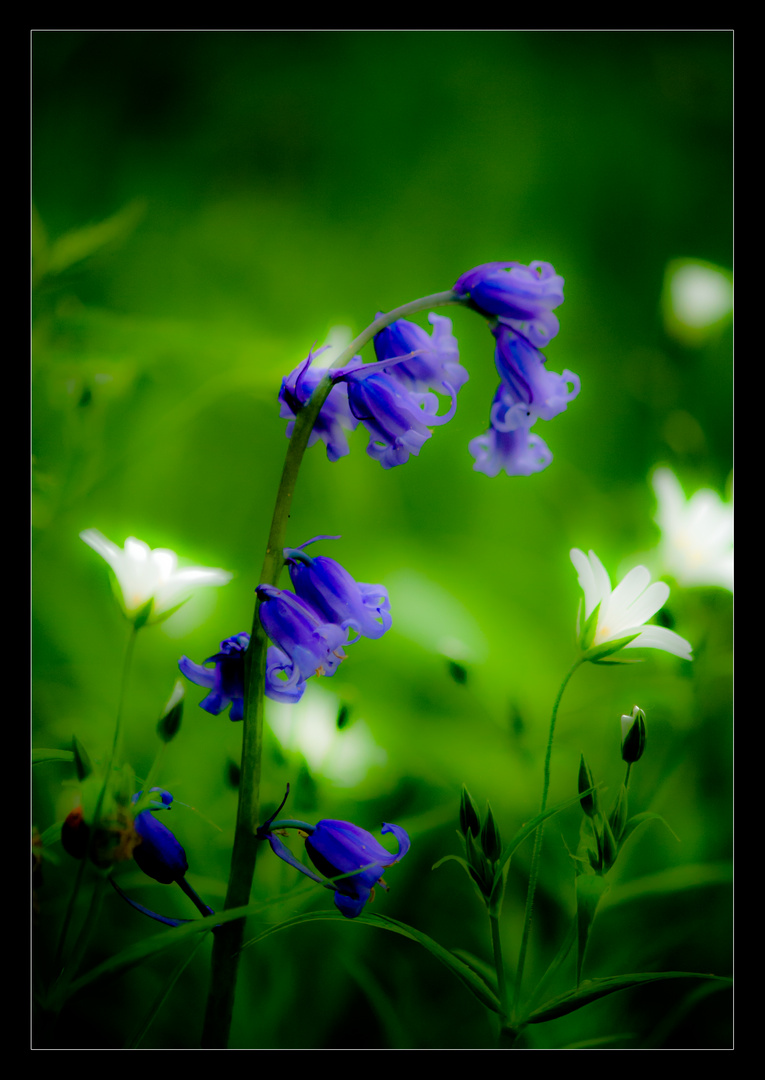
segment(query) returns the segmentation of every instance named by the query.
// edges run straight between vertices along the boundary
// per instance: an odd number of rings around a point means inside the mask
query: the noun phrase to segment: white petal
[[[638,637],[624,648],[654,648],[663,650],[684,659],[691,659],[692,645],[674,632],[662,627],[654,626],[649,626],[642,629]]]
[[[586,620],[602,598],[597,591],[593,571],[587,556],[578,549],[572,549],[569,555],[578,574],[578,582],[584,593],[585,603],[585,618]]]
[[[666,602],[670,593],[669,586],[664,582],[654,582],[637,599],[625,613],[626,620],[633,626],[639,626],[647,622]]]
[[[609,606],[610,619],[613,623],[629,621],[630,625],[645,621],[645,619],[638,620],[632,617],[629,610],[647,588],[650,582],[650,573],[645,566],[637,566],[632,569],[616,587],[611,595]]]

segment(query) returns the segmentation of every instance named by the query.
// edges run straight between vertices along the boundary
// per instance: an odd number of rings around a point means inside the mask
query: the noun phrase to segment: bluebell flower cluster
[[[369,435],[368,453],[386,469],[405,463],[411,455],[418,455],[425,442],[432,437],[432,428],[447,423],[455,414],[457,393],[468,378],[468,373],[459,363],[458,347],[450,319],[431,313],[432,335],[408,320],[398,320],[377,334],[374,343],[378,362],[366,364],[357,356],[344,368],[330,372],[334,385],[319,414],[309,444],[321,437],[326,444],[328,457],[333,461],[348,452],[346,430],[351,430],[361,423]],[[311,355],[283,381],[280,396],[283,418],[295,417],[326,372],[311,366]],[[438,393],[449,395],[451,402],[447,412],[438,416],[439,402]],[[286,429],[289,438],[294,427],[294,421]]]
[[[387,892],[388,886],[383,879],[384,871],[401,860],[410,848],[410,838],[402,826],[383,824],[380,832],[393,834],[398,843],[398,852],[394,855],[386,850],[369,832],[349,822],[324,818],[315,825],[295,820],[275,820],[275,814],[257,830],[258,839],[267,839],[274,853],[280,858],[313,880],[333,889],[335,906],[347,918],[355,918],[361,914],[366,904],[374,899],[374,890],[378,885]],[[299,861],[275,832],[293,827],[304,837],[306,851],[312,863],[323,877],[317,875]]]
[[[471,441],[469,448],[475,460],[474,468],[493,477],[503,470],[509,475],[529,475],[547,468],[553,457],[542,438],[530,431],[537,419],[550,420],[563,411],[580,390],[579,377],[566,369],[559,375],[546,369],[546,359],[540,350],[558,333],[559,323],[552,310],[563,302],[563,280],[549,263],[534,262],[527,266],[517,263],[489,263],[475,268],[459,278],[453,288],[457,295],[469,298],[470,305],[488,318],[495,341],[495,363],[501,380],[491,408],[489,431]]]
[[[389,596],[384,586],[359,583],[336,561],[325,556],[311,557],[303,549],[318,540],[336,538],[316,537],[295,548],[288,548],[283,552],[295,592],[269,585],[260,585],[257,590],[261,623],[272,643],[267,652],[265,694],[275,701],[295,704],[303,695],[307,679],[315,675],[332,676],[345,656],[344,647],[354,643],[362,637],[379,638],[391,627]],[[212,691],[199,705],[216,716],[230,706],[230,720],[243,719],[244,662],[250,636],[243,632],[221,642],[220,651],[199,665],[184,656],[179,661],[179,669],[193,682]]]

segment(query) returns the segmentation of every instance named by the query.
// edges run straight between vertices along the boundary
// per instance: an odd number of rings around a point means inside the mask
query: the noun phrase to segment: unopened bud
[[[631,715],[622,715],[621,719],[622,731],[622,759],[629,764],[633,764],[639,760],[644,751],[646,739],[645,712],[637,706],[634,706]]]
[[[467,788],[463,785],[460,807],[460,829],[465,838],[469,831],[474,838],[479,834],[481,826],[477,807]]]
[[[492,862],[498,860],[502,851],[500,832],[492,813],[490,806],[487,801],[486,811],[486,815],[482,829],[480,838],[483,851],[487,858]]]

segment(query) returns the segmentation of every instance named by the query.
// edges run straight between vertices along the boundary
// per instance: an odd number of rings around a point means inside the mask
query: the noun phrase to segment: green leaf
[[[619,848],[622,848],[639,827],[651,821],[658,821],[665,825],[674,838],[680,843],[679,839],[663,817],[657,813],[646,811],[635,815],[628,820],[624,832]]]
[[[38,764],[50,761],[61,761],[74,762],[74,753],[70,750],[63,750],[43,748],[34,748],[32,751],[32,764]]]
[[[76,263],[90,256],[110,242],[121,240],[128,236],[143,215],[145,207],[143,201],[135,200],[110,217],[101,222],[72,230],[64,234],[51,244],[48,249],[47,272],[51,274],[59,273]]]
[[[579,988],[552,999],[526,1017],[523,1023],[541,1023],[556,1019],[579,1009],[602,997],[636,986],[658,981],[683,978],[710,980],[731,984],[733,980],[721,976],[691,972],[673,972],[666,972],[629,974],[584,981]]]
[[[665,895],[688,889],[730,884],[733,879],[732,863],[728,862],[702,864],[688,864],[669,868],[657,873],[643,876],[632,881],[616,884],[604,901],[604,906],[611,907],[641,899],[647,896]]]
[[[296,926],[317,921],[328,921],[348,924],[369,926],[395,933],[418,943],[449,969],[484,1006],[495,1012],[500,1013],[501,1007],[496,994],[489,988],[484,979],[467,964],[455,955],[421,932],[405,924],[386,916],[376,915],[361,915],[350,921],[338,912],[328,910],[320,912],[309,912],[295,917],[277,925],[269,927],[260,934],[246,943],[242,948],[247,948],[274,934]]]
[[[81,781],[93,772],[93,766],[89,755],[86,749],[76,735],[73,738],[73,753],[78,779]]]
[[[591,929],[599,902],[610,886],[603,876],[583,874],[576,877],[577,923],[577,939],[578,943],[577,962],[577,985],[580,981],[584,957]]]

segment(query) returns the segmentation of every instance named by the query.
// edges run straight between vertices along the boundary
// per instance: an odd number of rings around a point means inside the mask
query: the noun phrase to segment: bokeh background
[[[362,428],[351,439],[351,455],[330,465],[320,444],[306,454],[294,502],[288,542],[339,533],[322,547],[361,580],[388,586],[394,626],[381,641],[360,641],[332,680],[315,680],[300,707],[270,707],[262,796],[268,810],[292,784],[291,817],[349,819],[375,832],[383,820],[404,825],[414,843],[372,908],[412,924],[446,946],[491,959],[488,919],[470,883],[455,863],[430,869],[441,856],[461,851],[455,831],[461,784],[492,807],[506,838],[537,811],[550,706],[574,655],[578,588],[568,549],[595,549],[614,580],[641,559],[659,574],[651,470],[670,465],[689,493],[704,486],[731,497],[731,333],[724,302],[714,320],[682,320],[668,303],[670,274],[680,259],[731,272],[731,34],[723,32],[61,32],[33,33],[34,296],[34,746],[68,748],[75,733],[96,759],[110,748],[127,627],[110,592],[107,566],[77,536],[94,527],[121,545],[130,534],[236,576],[227,587],[202,593],[166,624],[140,633],[126,707],[126,758],[142,778],[158,750],[155,726],[184,654],[200,662],[226,637],[248,627],[286,441],[276,398],[281,379],[318,344],[363,330],[377,312],[449,287],[462,272],[487,260],[550,261],[566,281],[560,333],[545,351],[550,369],[577,371],[583,389],[565,413],[538,428],[555,457],[536,477],[488,477],[473,470],[467,442],[485,430],[496,381],[490,334],[474,313],[449,309],[469,377],[455,417],[404,466],[386,471],[366,455]],[[731,592],[673,586],[664,619],[695,646],[692,664],[653,650],[639,666],[581,669],[566,693],[558,720],[551,798],[574,793],[580,752],[613,794],[622,778],[619,716],[637,703],[648,712],[648,751],[632,774],[632,809],[661,813],[679,838],[653,823],[621,857],[593,934],[586,975],[673,969],[730,974],[731,738]],[[460,984],[414,943],[366,927],[320,923],[279,934],[244,955],[231,1045],[237,1048],[492,1048],[496,1035],[491,1019]],[[214,907],[223,903],[235,809],[241,727],[196,708],[204,692],[189,685],[183,727],[170,748],[161,782],[176,795],[171,824],[191,862],[189,879]],[[525,1047],[729,1048],[730,993],[680,981],[626,992],[528,1033]],[[60,1048],[117,1049],[126,1046],[182,953],[177,949],[72,999],[54,1034]],[[541,976],[574,914],[573,861],[581,814],[575,806],[548,827],[527,979]],[[139,1044],[148,1049],[196,1047],[210,967],[206,945],[186,969]],[[332,906],[331,896],[265,853],[258,864],[254,897],[271,902],[249,925],[252,933],[303,910]],[[36,927],[36,976],[44,986],[77,866],[56,843],[46,848]],[[160,930],[109,893],[84,968]],[[43,833],[78,803],[73,766],[52,762],[35,771],[34,823]],[[502,928],[509,969],[517,956],[531,845],[512,861]],[[168,914],[193,915],[184,897],[123,865],[117,878],[135,898]]]

